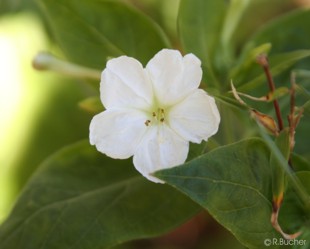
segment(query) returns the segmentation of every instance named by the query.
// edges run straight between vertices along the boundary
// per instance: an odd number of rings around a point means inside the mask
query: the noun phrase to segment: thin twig
[[[271,92],[271,94],[273,94],[275,90],[275,85],[271,74],[269,65],[268,60],[266,55],[259,55],[257,58],[257,62],[263,67],[267,80],[269,88]],[[279,104],[277,99],[274,99],[273,103],[275,110],[278,122],[278,126],[280,131],[282,131],[284,127],[283,122],[283,121],[280,109]]]

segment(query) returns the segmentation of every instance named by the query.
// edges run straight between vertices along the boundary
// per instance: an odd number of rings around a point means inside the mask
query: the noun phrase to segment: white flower
[[[150,60],[145,68],[134,58],[123,56],[109,60],[105,69],[102,73],[100,87],[100,94],[101,100],[106,110],[93,118],[90,125],[90,143],[96,146],[97,150],[115,159],[125,159],[133,156],[133,162],[136,169],[144,176],[154,182],[163,182],[150,174],[161,169],[169,168],[185,162],[189,149],[189,142],[200,143],[216,133],[220,122],[220,116],[214,98],[210,97],[205,91],[198,89],[202,76],[201,62],[194,54],[188,54],[183,57],[178,50],[163,49]]]

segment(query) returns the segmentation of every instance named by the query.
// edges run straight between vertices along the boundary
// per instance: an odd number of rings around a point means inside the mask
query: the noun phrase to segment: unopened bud
[[[279,129],[276,122],[272,117],[262,113],[254,109],[251,109],[250,111],[253,118],[254,118],[270,132],[274,135],[277,136],[279,133]]]
[[[101,72],[97,70],[70,63],[55,57],[51,54],[44,52],[40,52],[33,60],[32,64],[35,69],[40,70],[49,70],[57,72],[62,74],[79,78],[88,78],[98,80],[101,78]]]

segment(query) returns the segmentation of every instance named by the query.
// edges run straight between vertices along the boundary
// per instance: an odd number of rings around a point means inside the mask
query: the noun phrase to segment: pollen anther
[[[148,125],[152,122],[150,120],[146,120],[145,123],[146,126],[150,126]]]
[[[165,113],[164,109],[160,108],[158,108],[156,112],[153,112],[153,116],[156,120],[161,122],[162,124],[165,120]]]

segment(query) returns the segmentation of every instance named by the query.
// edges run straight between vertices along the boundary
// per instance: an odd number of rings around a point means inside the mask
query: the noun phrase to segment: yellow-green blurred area
[[[14,179],[14,170],[13,166],[17,161],[21,151],[29,138],[31,127],[34,125],[35,115],[45,103],[43,96],[46,95],[47,87],[39,89],[36,84],[39,79],[31,70],[29,61],[36,48],[46,46],[46,40],[42,32],[42,28],[35,19],[35,18],[29,15],[19,15],[17,16],[6,16],[0,19],[0,69],[1,73],[0,88],[0,111],[1,115],[0,132],[1,139],[0,144],[1,148],[0,153],[0,163],[1,167],[0,184],[0,221],[4,218],[8,210],[10,204],[17,189]]]
[[[8,14],[0,16],[0,112],[1,116],[0,125],[0,223],[6,217],[18,193],[31,174],[45,158],[62,146],[88,136],[88,123],[91,117],[77,106],[78,101],[92,94],[92,89],[78,81],[59,76],[54,73],[46,72],[38,72],[33,69],[31,63],[34,56],[40,51],[53,49],[41,21],[33,13],[22,13]]]

